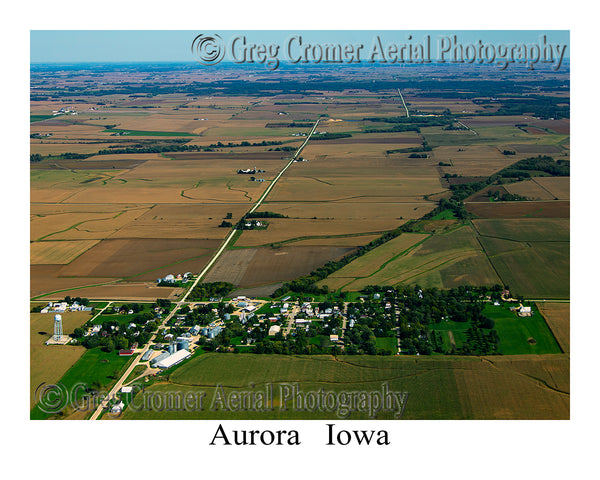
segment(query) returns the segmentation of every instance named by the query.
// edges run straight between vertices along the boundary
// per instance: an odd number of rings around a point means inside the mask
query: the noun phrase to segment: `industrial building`
[[[178,351],[155,363],[154,366],[162,369],[166,369],[171,367],[190,357],[192,353],[187,350],[183,349]]]
[[[162,353],[153,359],[151,361],[151,365],[152,367],[156,367],[156,364],[171,355],[167,352],[162,352]]]

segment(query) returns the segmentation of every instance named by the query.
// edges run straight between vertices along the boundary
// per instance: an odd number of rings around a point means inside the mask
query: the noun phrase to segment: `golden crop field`
[[[547,189],[541,186],[536,179],[529,179],[524,181],[510,184],[504,187],[509,193],[518,195],[535,200],[554,200],[555,196]]]
[[[547,191],[556,198],[560,200],[570,200],[570,177],[536,177],[534,180],[538,185]]]
[[[86,349],[80,346],[62,345],[55,345],[47,346],[43,344],[53,335],[54,327],[54,314],[30,313],[30,407],[34,406],[35,400],[34,394],[36,389],[41,383],[55,384],[74,363],[82,356]],[[63,326],[63,333],[68,336],[74,329],[81,326],[91,318],[90,312],[65,312],[61,314]]]
[[[554,336],[558,342],[562,350],[566,353],[570,352],[570,303],[540,302],[536,302],[536,305],[541,313],[544,317]]]
[[[30,259],[31,264],[67,264],[81,254],[99,242],[99,240],[81,240],[77,241],[46,241],[36,242],[31,244]]]

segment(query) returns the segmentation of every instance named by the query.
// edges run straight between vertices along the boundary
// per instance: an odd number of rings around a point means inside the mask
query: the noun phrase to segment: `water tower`
[[[60,314],[56,314],[54,318],[54,334],[53,339],[58,342],[62,340],[63,334],[62,322],[62,318]]]

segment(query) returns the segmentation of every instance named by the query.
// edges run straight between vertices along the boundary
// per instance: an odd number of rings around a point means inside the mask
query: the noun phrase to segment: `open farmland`
[[[280,383],[298,383],[303,392],[316,391],[320,388],[330,389],[336,392],[379,389],[385,381],[391,390],[409,393],[403,419],[569,419],[569,358],[565,355],[540,356],[534,355],[513,356],[424,358],[380,357],[348,357],[343,359],[327,356],[295,357],[279,356],[275,362],[267,356],[244,354],[206,354],[195,358],[175,371],[166,383],[158,383],[149,388],[150,392],[167,391],[175,386],[185,392],[206,392],[209,406],[212,402],[218,384],[227,385],[225,392],[248,390],[248,384],[256,385],[256,391],[263,389],[267,382],[274,385],[274,411],[261,412],[212,410],[208,407],[199,412],[138,412],[128,409],[125,419],[332,419],[340,418],[334,412],[310,412],[281,409]],[[393,412],[380,412],[377,419],[393,419]],[[368,415],[354,412],[349,419],[366,419]]]
[[[531,200],[554,200],[558,198],[537,182],[537,179],[529,179],[524,181],[509,184],[504,186],[504,187],[509,193],[519,195],[527,198]]]
[[[443,288],[448,288],[463,284],[492,285],[500,281],[487,260],[477,240],[474,230],[469,226],[463,226],[446,233],[436,234],[426,237],[403,234],[398,238],[415,239],[416,247],[397,251],[396,255],[390,258],[384,253],[393,248],[384,244],[367,254],[373,258],[374,262],[365,262],[364,257],[356,259],[320,283],[324,285],[329,285],[330,289],[343,287],[344,290],[357,291],[369,285],[396,285],[404,283]],[[383,263],[376,260],[382,255]],[[340,278],[345,278],[343,284]]]
[[[510,285],[512,291],[530,298],[569,298],[569,219],[541,219],[485,220],[474,220],[473,222],[480,236],[482,245],[495,269],[505,285]]]
[[[532,180],[539,185],[539,186],[547,191],[557,199],[560,200],[570,200],[570,178],[566,177],[537,177]]]
[[[184,335],[192,325],[218,325],[222,332],[193,338],[194,357],[160,374],[142,380],[150,392],[208,392],[209,403],[218,385],[235,394],[283,382],[298,383],[304,390],[371,391],[384,384],[409,394],[404,419],[568,419],[570,414],[569,321],[567,305],[544,300],[568,300],[570,293],[570,181],[569,172],[568,74],[536,70],[535,79],[484,68],[429,65],[422,76],[413,68],[345,66],[343,76],[338,68],[259,70],[221,65],[212,69],[138,64],[125,67],[100,66],[72,69],[32,66],[30,186],[30,295],[34,301],[62,300],[66,295],[124,303],[172,301],[173,311],[147,310],[151,318],[138,318],[148,334],[158,333],[152,347],[168,341],[164,334]],[[43,324],[32,321],[32,388],[43,381],[97,382],[101,389],[146,371],[137,364],[132,374],[123,375],[130,359],[92,347],[82,355],[81,347],[42,348],[40,340],[49,333],[48,315]],[[335,412],[280,411],[276,390],[274,411],[124,412],[130,419],[337,419]],[[241,324],[240,301],[229,317],[225,305],[194,306],[185,293],[192,284],[214,302],[237,295],[272,297],[265,306],[250,298],[258,306],[253,321]],[[525,305],[539,305],[533,317],[522,318],[497,301],[504,286]],[[141,335],[129,326],[130,316],[112,312],[104,317],[121,327],[86,339],[108,342],[106,336]],[[193,279],[158,287],[157,278],[191,271]],[[553,156],[534,163],[541,170],[528,170],[524,159],[540,154]],[[271,325],[282,326],[280,335],[267,334]],[[352,419],[367,419],[367,414],[351,414]]]
[[[520,201],[518,202],[470,202],[466,203],[466,208],[468,212],[472,213],[481,218],[499,219],[522,218],[570,218],[570,201],[553,201],[545,202],[541,201],[531,202]]]
[[[41,242],[36,242],[31,245],[30,260],[31,264],[68,264],[78,256],[99,242],[95,240],[83,241],[63,241]]]
[[[485,145],[477,146],[470,145],[462,146],[438,146],[433,149],[432,157],[437,163],[441,162],[448,165],[441,167],[444,174],[467,176],[488,176],[499,170],[506,167],[515,162],[515,159],[502,155],[500,151],[494,147]]]
[[[537,241],[554,242],[568,242],[570,237],[569,230],[569,219],[515,219],[509,220],[487,219],[473,220],[473,224],[481,236],[491,237],[524,242],[528,241],[533,242]]]
[[[205,278],[204,282],[212,282],[225,281],[243,288],[259,286],[284,281],[288,281],[308,273],[331,260],[337,260],[354,249],[348,247],[328,246],[286,246],[278,248],[264,247],[260,248],[248,248],[228,250],[219,260],[215,266]]]
[[[567,303],[543,302],[536,303],[538,309],[545,318],[548,325],[553,334],[560,346],[563,352],[568,353],[570,352],[570,305]]]
[[[85,348],[80,346],[62,345],[45,346],[44,343],[52,336],[54,329],[54,314],[30,313],[30,408],[35,402],[34,393],[36,388],[42,383],[55,384],[64,374],[85,352]],[[65,335],[72,333],[74,329],[83,325],[90,319],[90,312],[65,312],[61,314],[63,325],[63,331]]]
[[[106,277],[117,276],[123,278],[134,277],[134,281],[145,280],[153,280],[172,272],[174,268],[180,271],[198,271],[207,261],[218,242],[207,240],[183,239],[172,239],[168,238],[158,239],[106,239],[63,268],[61,274],[67,276]]]

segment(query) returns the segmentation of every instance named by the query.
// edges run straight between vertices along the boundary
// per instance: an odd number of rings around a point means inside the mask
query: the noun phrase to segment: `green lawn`
[[[499,353],[505,355],[530,354],[544,354],[561,353],[560,348],[541,314],[537,312],[531,317],[519,317],[506,306],[494,306],[487,303],[482,314],[495,321],[494,329],[498,332],[500,342]],[[431,325],[431,329],[441,333],[445,351],[450,350],[451,344],[448,332],[452,332],[457,348],[461,347],[466,338],[466,332],[472,324],[467,322],[441,321],[443,322]],[[534,338],[537,344],[533,345],[528,342],[528,338]]]
[[[451,350],[451,342],[448,332],[452,332],[457,348],[461,346],[466,339],[466,332],[469,328],[471,324],[468,322],[443,321],[439,323],[431,325],[431,329],[434,331],[440,332],[442,338],[444,351],[447,351]]]
[[[561,349],[555,339],[541,314],[534,308],[534,315],[531,317],[520,317],[504,306],[500,306],[486,305],[483,314],[495,321],[494,329],[497,331],[500,338],[500,346],[499,353],[506,355],[527,354],[544,354],[561,353]],[[536,342],[534,346],[528,342],[529,337],[535,339]]]
[[[376,349],[383,349],[392,351],[393,354],[397,353],[397,337],[376,337]]]
[[[264,314],[270,316],[275,314],[278,313],[278,309],[273,309],[270,307],[274,304],[270,302],[266,303],[257,310],[255,311],[255,315],[260,315]]]

